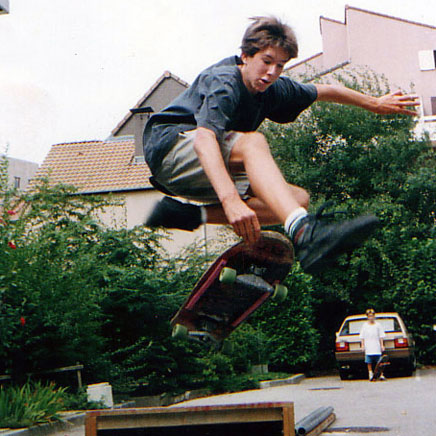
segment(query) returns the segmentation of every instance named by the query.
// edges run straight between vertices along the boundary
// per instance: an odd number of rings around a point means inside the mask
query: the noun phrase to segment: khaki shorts
[[[193,146],[196,133],[196,130],[189,131],[180,133],[178,141],[163,160],[160,169],[154,175],[155,179],[162,185],[175,195],[191,200],[206,203],[215,203],[219,202],[217,195],[203,169]],[[229,160],[233,147],[242,134],[237,132],[230,131],[225,133],[224,139],[220,145],[221,152],[227,169],[229,169]],[[246,173],[230,174],[240,196],[244,199],[250,198],[247,194],[249,187],[249,181]]]

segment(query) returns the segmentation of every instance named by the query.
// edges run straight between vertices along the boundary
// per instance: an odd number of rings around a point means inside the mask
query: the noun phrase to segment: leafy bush
[[[59,412],[64,408],[63,397],[65,390],[62,388],[56,388],[52,385],[45,386],[40,383],[27,383],[20,387],[0,387],[0,428],[13,428],[28,427],[37,424],[59,420],[61,419]]]
[[[82,388],[76,393],[72,393],[66,390],[64,391],[62,396],[63,410],[86,410],[103,409],[108,407],[101,401],[88,401],[88,397],[87,393],[86,388]]]
[[[267,349],[268,362],[273,370],[285,371],[300,370],[310,367],[311,363],[316,355],[319,336],[313,325],[314,321],[313,310],[312,282],[311,277],[303,273],[299,265],[295,265],[284,284],[288,287],[288,297],[280,304],[271,301],[264,305],[255,313],[251,322],[257,331],[261,331],[267,340]]]

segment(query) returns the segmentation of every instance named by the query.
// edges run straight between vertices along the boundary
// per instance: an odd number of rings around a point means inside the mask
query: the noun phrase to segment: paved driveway
[[[342,381],[337,377],[330,376],[304,379],[300,384],[208,397],[178,404],[179,405],[202,405],[233,404],[278,401],[294,401],[296,421],[298,421],[315,409],[322,406],[333,406],[337,419],[324,434],[328,436],[366,436],[370,435],[381,436],[436,436],[436,369],[418,370],[415,376],[404,378],[392,378],[385,382],[371,383],[365,380]],[[55,436],[84,436],[84,427],[78,427],[67,431],[60,432]]]
[[[299,384],[218,396],[199,399],[183,403],[185,405],[235,404],[253,402],[284,401],[294,401],[296,422],[320,406],[333,406],[337,418],[326,434],[332,436],[340,435],[365,436],[371,435],[390,436],[413,436],[417,435],[430,436],[436,435],[436,369],[417,371],[415,376],[403,378],[393,378],[383,382],[371,382],[364,380],[341,381],[338,377],[322,377],[305,379]]]

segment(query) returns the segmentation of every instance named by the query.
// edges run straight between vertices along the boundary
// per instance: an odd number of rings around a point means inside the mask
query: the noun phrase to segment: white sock
[[[302,207],[299,207],[290,214],[287,218],[284,224],[284,228],[286,232],[287,232],[289,236],[292,236],[293,232],[300,220],[308,215],[308,213],[306,209]]]

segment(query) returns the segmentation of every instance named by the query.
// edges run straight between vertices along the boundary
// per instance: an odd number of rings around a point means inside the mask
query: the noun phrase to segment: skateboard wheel
[[[184,339],[188,337],[188,328],[183,325],[179,324],[176,324],[173,328],[172,333],[172,337],[175,339]]]
[[[287,296],[288,292],[288,290],[285,285],[277,284],[275,287],[275,289],[272,298],[278,302],[279,303],[285,300]]]
[[[234,268],[225,267],[220,271],[219,281],[225,284],[232,284],[236,281],[237,272]]]

